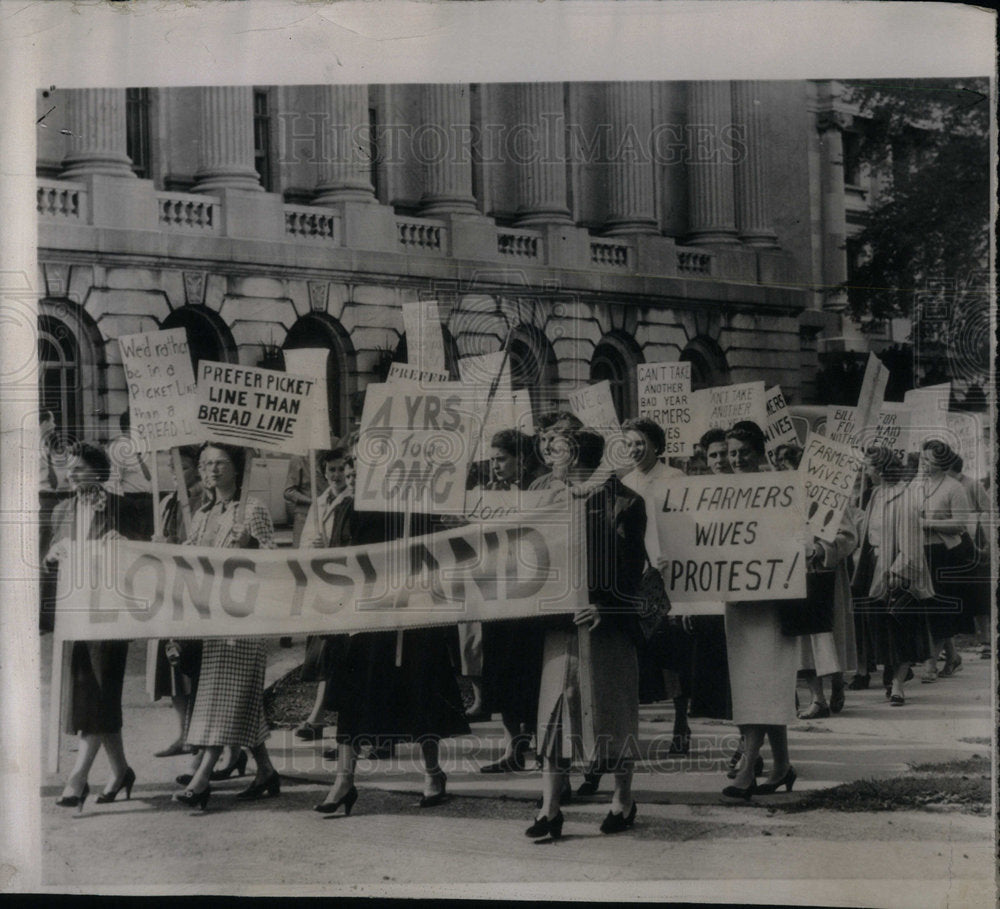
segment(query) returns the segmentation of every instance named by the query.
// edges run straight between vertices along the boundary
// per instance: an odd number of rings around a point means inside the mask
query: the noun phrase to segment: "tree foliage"
[[[956,308],[985,307],[989,250],[989,120],[991,107],[987,79],[845,82],[845,99],[859,106],[861,131],[858,147],[859,160],[870,168],[875,193],[858,241],[863,252],[852,277],[848,297],[855,320],[912,316],[924,300],[955,314]]]

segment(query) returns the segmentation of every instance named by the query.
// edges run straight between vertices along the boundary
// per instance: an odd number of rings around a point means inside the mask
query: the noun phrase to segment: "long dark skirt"
[[[969,586],[965,584],[959,574],[967,559],[960,546],[950,550],[942,544],[925,546],[925,554],[931,574],[935,595],[933,606],[928,608],[927,621],[932,639],[936,641],[962,633],[974,633],[975,629],[972,609],[964,609],[964,599],[970,593]]]
[[[690,698],[692,690],[694,643],[692,636],[677,622],[667,622],[639,651],[640,689],[640,703],[652,703],[667,698]],[[664,680],[664,669],[671,674],[669,687]]]
[[[926,615],[919,610],[915,610],[891,617],[887,612],[871,613],[867,616],[874,627],[879,661],[886,667],[894,668],[904,663],[919,664],[930,658],[930,646],[927,632]]]
[[[732,708],[724,616],[720,615],[694,616],[692,620],[691,697],[689,712],[691,716],[719,719],[732,719]]]
[[[307,636],[305,655],[300,677],[300,681],[317,682],[332,680],[338,670],[338,665],[345,659],[349,640],[349,635],[313,635]]]
[[[153,699],[158,700],[164,697],[173,697],[186,695],[192,697],[196,694],[201,661],[202,641],[195,639],[186,639],[179,642],[181,657],[177,665],[172,665],[166,655],[166,640],[162,639],[157,642],[154,680]]]
[[[106,734],[119,733],[122,728],[122,695],[129,641],[85,641],[73,643],[71,661],[71,694],[65,718],[64,731],[69,734]]]
[[[414,741],[424,738],[440,738],[469,733],[460,692],[448,655],[447,628],[409,629],[403,633],[402,666],[395,666],[397,632],[367,632],[351,636],[347,655],[340,671],[335,671],[328,681],[327,707],[338,712],[337,741],[343,743]]]
[[[483,700],[488,710],[500,713],[512,723],[523,723],[530,730],[536,726],[539,690],[542,668],[544,629],[534,619],[484,622],[482,628],[483,663],[482,684]]]

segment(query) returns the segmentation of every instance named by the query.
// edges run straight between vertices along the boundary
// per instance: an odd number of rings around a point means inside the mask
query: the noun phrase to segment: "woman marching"
[[[524,834],[535,839],[560,838],[563,824],[560,801],[572,756],[609,769],[616,777],[611,809],[599,828],[607,835],[631,828],[636,816],[636,805],[631,793],[632,767],[636,755],[638,729],[637,592],[645,561],[644,540],[646,517],[643,499],[612,476],[585,495],[588,604],[570,616],[560,617],[557,624],[545,633],[539,708],[538,752],[543,762],[543,792],[540,812]],[[598,433],[583,428],[569,433],[570,455],[564,481],[570,495],[576,486],[587,492],[587,482],[601,463],[605,441]],[[589,670],[593,700],[586,712],[582,707],[580,670]],[[590,666],[581,668],[581,638],[589,635]],[[584,742],[593,737],[592,754],[582,754]]]
[[[749,800],[754,793],[774,793],[782,784],[790,791],[797,776],[789,761],[787,727],[795,718],[794,701],[799,649],[796,639],[782,634],[777,603],[759,602],[727,603],[725,607],[725,629],[733,704],[733,717],[745,742],[745,759],[734,778],[734,784],[723,789],[724,796]],[[767,469],[763,432],[753,423],[744,420],[726,433],[728,462],[734,474],[753,473]],[[771,773],[764,783],[757,785],[755,768],[766,735],[774,758]]]
[[[99,751],[103,746],[113,774],[96,802],[112,802],[123,788],[129,799],[136,777],[125,756],[122,735],[122,694],[129,641],[105,641],[77,641],[72,644],[70,698],[66,705],[65,732],[81,736],[75,765],[57,805],[81,810],[89,793],[88,774]],[[53,541],[45,561],[62,572],[81,571],[84,584],[100,583],[91,575],[92,557],[101,553],[99,543],[108,544],[124,538],[139,538],[137,517],[125,498],[109,493],[104,487],[112,470],[110,460],[102,448],[81,441],[74,446],[68,477],[73,497],[58,504],[53,513],[54,530]]]
[[[505,733],[505,750],[500,760],[480,767],[481,773],[502,773],[526,769],[524,756],[537,720],[538,691],[540,683],[543,633],[536,623],[530,620],[484,622],[482,631],[483,649],[483,699],[490,709],[500,712]],[[491,439],[490,458],[491,478],[484,486],[485,490],[523,490],[528,488],[538,471],[533,438],[516,430],[499,431]]]
[[[206,807],[211,792],[210,783],[214,766],[225,747],[250,749],[256,763],[256,776],[249,786],[236,794],[237,799],[251,800],[280,794],[280,777],[271,762],[265,742],[269,731],[262,704],[266,658],[264,639],[256,637],[206,639],[203,644],[199,683],[187,735],[188,744],[201,748],[200,760],[185,791],[173,795],[175,800],[185,805]],[[208,478],[206,500],[194,517],[187,545],[225,548],[274,549],[273,527],[268,510],[258,499],[248,496],[240,503],[241,483],[250,480],[245,474],[247,449],[209,442],[201,450],[199,468]]]

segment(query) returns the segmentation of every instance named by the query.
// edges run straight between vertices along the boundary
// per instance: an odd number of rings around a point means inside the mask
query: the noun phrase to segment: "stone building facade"
[[[690,359],[696,386],[758,380],[780,384],[793,402],[813,401],[818,349],[841,335],[842,302],[824,290],[844,269],[845,204],[841,131],[822,83],[702,82],[443,84],[53,90],[39,95],[38,171],[40,380],[43,406],[55,411],[60,425],[101,442],[114,435],[128,400],[116,338],[125,333],[184,326],[196,358],[281,366],[282,350],[306,345],[331,348],[329,384],[333,429],[346,433],[357,416],[360,391],[406,353],[400,303],[423,298],[440,301],[451,359],[510,347],[515,385],[530,387],[537,410],[561,403],[580,384],[609,378],[621,418],[636,414],[635,371],[637,363]]]

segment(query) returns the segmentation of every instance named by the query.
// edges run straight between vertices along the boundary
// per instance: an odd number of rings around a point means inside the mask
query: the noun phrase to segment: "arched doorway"
[[[536,415],[556,408],[555,389],[558,374],[556,356],[551,343],[540,330],[532,326],[520,325],[512,332],[509,343],[512,387],[516,390],[527,389],[531,397],[532,410]]]
[[[679,360],[691,363],[691,385],[693,392],[703,388],[731,384],[728,364],[722,350],[714,340],[705,336],[697,336],[689,342],[680,355]]]
[[[590,365],[590,380],[592,384],[608,380],[612,398],[619,420],[623,421],[638,414],[637,385],[636,366],[644,360],[642,354],[634,339],[616,330],[603,337],[592,353]]]
[[[197,378],[199,361],[204,361],[238,363],[237,346],[227,325],[217,313],[207,307],[200,305],[187,305],[173,310],[161,325],[161,329],[185,328],[194,371]]]
[[[286,337],[283,347],[285,351],[303,348],[325,348],[330,351],[327,361],[327,389],[330,425],[333,433],[342,438],[350,432],[351,406],[351,397],[356,389],[356,360],[354,348],[346,332],[337,320],[323,312],[314,312],[301,317],[293,324]]]

